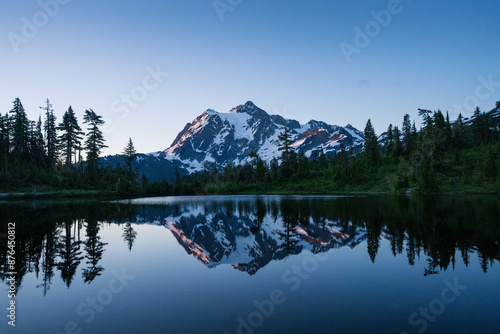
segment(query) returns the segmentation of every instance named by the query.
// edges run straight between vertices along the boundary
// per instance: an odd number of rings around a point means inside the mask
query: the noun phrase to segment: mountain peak
[[[279,115],[271,115],[257,106],[252,101],[248,101],[233,108],[228,112],[219,113],[212,109],[208,109],[186,126],[177,136],[172,145],[163,152],[162,157],[187,172],[200,171],[206,163],[214,163],[218,168],[222,168],[228,164],[239,165],[251,162],[250,152],[255,151],[262,160],[269,161],[281,155],[279,148],[279,136],[285,127],[291,131],[293,146],[297,152],[303,153],[307,157],[311,157],[321,150],[326,154],[333,154],[339,151],[340,141],[358,148],[362,147],[364,134],[348,124],[345,128],[316,120],[312,120],[302,126],[297,120],[287,119]]]
[[[256,106],[252,101],[247,101],[246,103],[242,105],[238,105],[238,106],[234,108],[229,111],[231,113],[246,113],[251,115],[257,110],[262,110]]]
[[[163,151],[140,156],[141,160],[137,159],[136,163],[141,170],[149,170],[147,176],[156,179],[164,178],[169,179],[173,177],[176,167],[183,174],[204,170],[209,162],[221,170],[229,164],[233,166],[254,162],[249,153],[255,151],[262,160],[268,162],[281,156],[279,135],[285,128],[289,129],[293,146],[297,153],[302,153],[308,158],[314,157],[322,151],[327,155],[332,155],[340,151],[340,143],[344,143],[344,147],[351,146],[358,151],[362,149],[364,142],[364,133],[358,130],[349,124],[345,127],[331,125],[319,120],[311,120],[306,124],[301,124],[295,119],[286,119],[280,115],[270,115],[264,110],[258,107],[251,101],[248,101],[244,104],[239,105],[228,112],[218,112],[212,109],[208,109],[189,123],[180,131],[171,145]],[[383,141],[387,137],[381,136],[379,141]]]

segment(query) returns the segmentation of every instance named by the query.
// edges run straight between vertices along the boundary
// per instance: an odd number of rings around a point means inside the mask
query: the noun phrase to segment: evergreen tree
[[[72,158],[73,152],[80,148],[83,133],[78,123],[77,119],[73,110],[71,106],[69,106],[68,110],[64,113],[62,121],[59,125],[57,129],[62,132],[58,137],[59,143],[59,147],[65,159],[65,163],[66,167],[70,167],[72,163]]]
[[[279,134],[278,138],[280,143],[277,150],[282,151],[282,163],[281,168],[283,177],[287,177],[292,174],[291,167],[292,169],[291,153],[293,149],[291,146],[292,142],[291,135],[289,129],[285,127],[284,131]]]
[[[179,170],[177,166],[176,166],[175,170],[174,183],[174,191],[175,195],[180,195],[182,192],[182,182]]]
[[[292,142],[290,132],[288,128],[285,128],[284,131],[279,134],[278,138],[280,142],[280,146],[278,148],[279,151],[283,151],[282,154],[282,158],[284,162],[288,159],[289,153],[294,149],[290,146]]]
[[[394,155],[397,157],[401,156],[403,152],[403,148],[402,144],[401,139],[400,140],[401,134],[399,129],[396,125],[393,129],[394,150]]]
[[[325,169],[328,167],[328,163],[326,157],[324,153],[323,147],[321,147],[319,156],[318,156],[317,160],[317,164],[319,169]]]
[[[340,168],[339,173],[340,171],[340,179],[343,180],[347,178],[351,178],[349,166],[350,161],[349,156],[345,148],[345,145],[341,142],[339,146],[340,150],[341,151],[336,154],[336,159]]]
[[[413,147],[413,142],[411,125],[410,116],[409,114],[405,114],[403,119],[402,130],[403,138],[402,142],[403,148],[403,152],[405,156],[408,156],[411,151],[412,151]]]
[[[37,164],[41,165],[45,159],[44,141],[42,129],[42,125],[41,116],[39,116],[34,133],[32,154],[32,158]]]
[[[434,157],[440,167],[441,171],[443,171],[444,155],[448,148],[447,143],[448,145],[447,132],[447,125],[444,117],[441,111],[439,110],[434,113],[434,119],[433,124],[434,130],[432,133],[432,138],[430,138],[434,143],[435,150]]]
[[[254,158],[253,167],[256,182],[259,183],[263,182],[265,177],[266,171],[266,166],[262,159],[261,159],[255,151],[252,151],[249,156],[253,158]]]
[[[36,142],[36,138],[35,140],[36,134],[36,122],[34,121],[29,121],[28,143],[29,151],[29,155],[31,159],[31,160],[35,160]]]
[[[489,129],[487,117],[485,113],[481,113],[479,107],[476,108],[472,117],[472,133],[474,144],[479,145],[486,143],[489,136]]]
[[[309,161],[307,157],[305,156],[304,152],[301,152],[298,156],[298,160],[297,158],[298,164],[298,172],[301,176],[306,177],[309,175],[310,170]]]
[[[46,146],[46,150],[47,162],[50,167],[55,164],[57,157],[57,144],[56,121],[56,117],[52,108],[52,104],[50,102],[47,98],[45,107],[39,107],[45,111],[45,119],[44,126]]]
[[[129,138],[129,140],[125,148],[124,149],[123,153],[125,156],[125,163],[128,169],[129,176],[132,176],[132,161],[133,161],[136,154],[136,150],[135,149],[131,138]]]
[[[444,117],[441,111],[438,108],[438,111],[434,112],[433,118],[434,117],[433,123],[434,125],[434,129],[441,133],[444,137],[446,130],[446,122]]]
[[[24,108],[19,98],[16,98],[13,103],[13,109],[9,112],[13,115],[11,117],[13,129],[12,132],[12,154],[17,157],[26,159],[29,155],[29,133],[30,123],[28,119]]]
[[[424,192],[432,191],[436,189],[435,177],[431,166],[431,162],[428,156],[425,154],[420,164],[419,172],[418,185],[420,190]]]
[[[433,129],[433,119],[430,115],[434,113],[430,110],[418,108],[419,114],[419,116],[421,116],[423,120],[423,135],[425,136],[431,133]]]
[[[449,148],[452,144],[452,137],[453,137],[451,124],[450,121],[449,114],[447,111],[446,116],[445,134],[446,142],[446,146]]]
[[[364,151],[369,163],[377,164],[379,159],[379,149],[376,135],[370,119],[368,119],[364,132]]]
[[[392,124],[390,124],[387,131],[387,136],[386,155],[388,161],[392,162],[394,158],[395,154],[394,153],[394,141],[393,128]]]
[[[89,175],[93,178],[98,167],[98,162],[100,153],[103,148],[107,147],[104,143],[104,138],[102,132],[100,128],[104,123],[101,116],[97,115],[92,109],[88,109],[90,110],[85,110],[84,121],[83,123],[88,125],[87,130],[87,138],[84,143],[87,154],[87,163],[89,171]]]
[[[418,136],[417,130],[416,128],[415,121],[413,121],[411,132],[411,136],[414,143],[416,143]]]
[[[461,149],[465,147],[466,143],[466,133],[461,112],[458,117],[453,126],[452,133],[452,138],[453,146],[457,149]]]
[[[2,116],[0,113],[0,159],[3,159],[1,158],[7,159],[10,149],[10,121],[8,115]]]
[[[278,180],[279,174],[279,164],[277,159],[276,158],[274,156],[270,163],[269,174],[269,178],[271,182],[275,182]]]

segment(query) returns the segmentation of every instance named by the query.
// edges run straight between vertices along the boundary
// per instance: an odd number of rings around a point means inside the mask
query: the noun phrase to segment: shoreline
[[[4,192],[0,193],[0,200],[4,200],[49,199],[67,199],[104,198],[125,199],[155,197],[166,197],[170,196],[174,197],[189,196],[244,195],[252,196],[253,195],[274,195],[297,196],[308,196],[312,195],[325,196],[348,195],[370,195],[380,195],[405,196],[409,197],[416,196],[425,196],[429,195],[433,196],[446,195],[475,195],[496,196],[500,196],[500,191],[467,189],[460,191],[450,191],[423,193],[416,191],[409,194],[402,192],[380,191],[346,191],[324,192],[317,192],[305,191],[301,192],[293,191],[279,191],[281,190],[261,192],[263,191],[225,192],[212,192],[177,195],[169,194],[140,194],[129,196],[119,196],[116,191],[90,190],[60,190],[34,193],[24,192]]]

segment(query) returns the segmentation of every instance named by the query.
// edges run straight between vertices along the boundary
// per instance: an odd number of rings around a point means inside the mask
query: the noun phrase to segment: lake
[[[499,333],[498,317],[500,308],[500,201],[499,197],[477,196],[403,197],[389,196],[202,196],[198,197],[165,197],[118,201],[25,201],[0,203],[0,271],[1,333],[376,333]]]

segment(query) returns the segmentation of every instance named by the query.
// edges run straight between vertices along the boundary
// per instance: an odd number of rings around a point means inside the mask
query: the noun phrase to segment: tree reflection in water
[[[34,272],[44,295],[49,291],[57,270],[63,282],[69,287],[75,279],[76,272],[81,268],[83,282],[90,283],[106,269],[100,264],[107,245],[98,233],[105,224],[124,224],[122,238],[128,250],[132,251],[137,235],[133,225],[156,221],[168,228],[177,236],[184,235],[178,241],[189,253],[192,246],[204,252],[203,263],[212,268],[225,262],[251,275],[270,263],[307,250],[317,254],[341,247],[362,247],[366,244],[368,256],[375,263],[381,243],[386,241],[394,256],[405,255],[410,266],[423,259],[428,263],[422,275],[437,275],[442,270],[455,267],[460,258],[467,267],[476,260],[485,273],[500,259],[500,225],[497,220],[500,215],[500,200],[495,197],[480,196],[400,197],[385,196],[320,198],[303,197],[250,196],[176,200],[174,204],[156,205],[134,205],[96,202],[68,203],[5,203],[0,205],[0,261],[0,279],[5,281],[7,271],[7,222],[16,222],[16,252],[17,286],[28,272]]]

